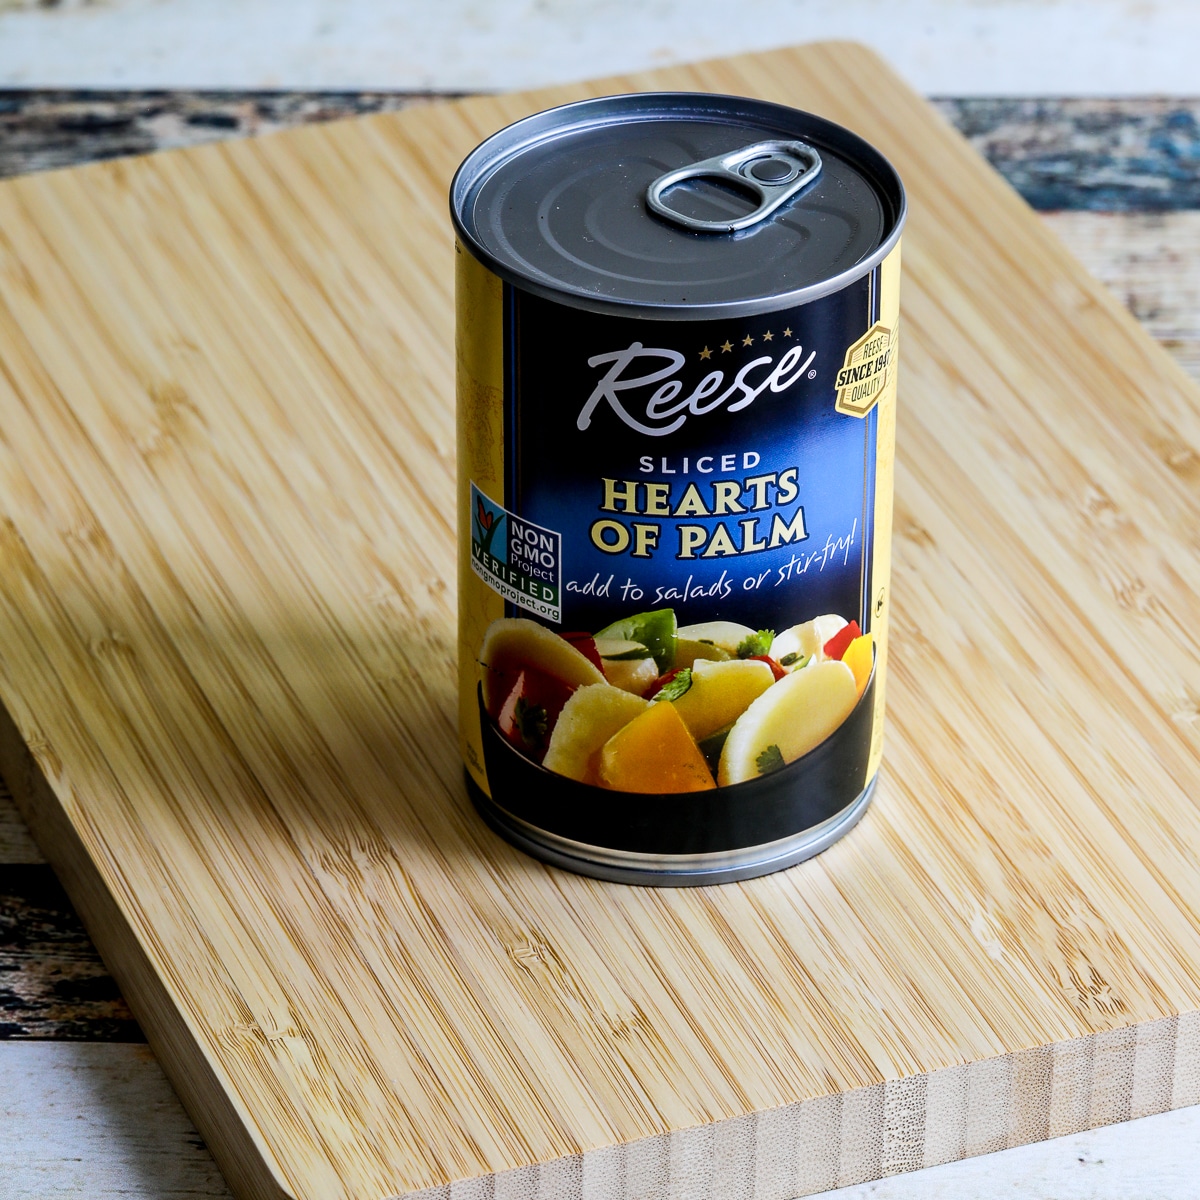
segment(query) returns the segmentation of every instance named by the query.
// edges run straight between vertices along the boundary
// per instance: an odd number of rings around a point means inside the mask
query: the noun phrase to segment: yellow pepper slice
[[[679,714],[670,701],[654,702],[609,739],[602,748],[600,755],[600,782],[608,788],[631,792],[669,794],[713,789],[716,785],[706,761]]]
[[[854,675],[858,694],[861,698],[869,680],[874,661],[873,634],[867,633],[856,638],[850,643],[842,656],[841,661],[850,668]]]

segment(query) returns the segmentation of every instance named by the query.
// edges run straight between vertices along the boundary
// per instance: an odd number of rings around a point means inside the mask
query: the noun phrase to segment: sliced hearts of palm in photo
[[[501,618],[489,625],[479,651],[483,705],[503,736],[519,753],[557,774],[598,787],[637,793],[673,794],[733,785],[778,770],[814,750],[846,720],[867,687],[876,658],[873,636],[836,614],[822,614],[782,631],[757,630],[726,620],[679,627],[673,609],[633,613],[597,632],[558,633],[528,618]]]

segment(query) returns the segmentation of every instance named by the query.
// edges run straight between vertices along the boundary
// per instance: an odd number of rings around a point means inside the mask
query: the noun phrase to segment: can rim
[[[839,291],[873,271],[899,243],[907,215],[907,196],[901,178],[889,160],[864,138],[836,122],[801,109],[749,97],[707,92],[658,91],[622,93],[566,103],[526,116],[493,133],[468,154],[454,174],[449,191],[450,214],[459,244],[502,280],[538,296],[584,311],[669,321],[726,319],[798,307]],[[568,128],[587,128],[610,123],[603,118],[623,109],[632,121],[651,121],[672,104],[695,103],[698,97],[711,103],[714,115],[741,116],[788,114],[806,121],[805,136],[832,145],[861,173],[895,214],[890,230],[870,254],[834,276],[792,290],[735,301],[659,305],[586,293],[528,276],[486,248],[462,214],[470,197],[502,162],[567,130],[560,115],[569,111],[582,117]],[[894,186],[895,197],[887,196],[882,181]]]
[[[826,820],[775,841],[732,851],[686,855],[638,854],[574,841],[551,833],[516,816],[495,801],[465,772],[469,794],[482,820],[514,846],[554,866],[603,881],[642,886],[669,887],[705,886],[749,880],[795,866],[823,852],[857,825],[871,803],[879,777],[878,771],[854,800]]]

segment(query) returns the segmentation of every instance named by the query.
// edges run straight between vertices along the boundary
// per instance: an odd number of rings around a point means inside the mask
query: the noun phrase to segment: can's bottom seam
[[[819,825],[766,844],[728,851],[683,855],[640,854],[581,843],[542,830],[508,812],[468,779],[470,794],[480,815],[494,831],[518,848],[552,865],[605,881],[647,886],[670,887],[701,886],[745,880],[786,869],[820,853],[854,827],[868,808],[877,780],[876,775],[850,804]]]

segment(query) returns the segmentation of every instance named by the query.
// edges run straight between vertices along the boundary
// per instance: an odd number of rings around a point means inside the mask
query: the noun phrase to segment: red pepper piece
[[[823,652],[827,658],[840,661],[846,650],[852,641],[861,635],[861,630],[856,620],[852,620],[826,642],[823,648]]]
[[[775,659],[768,655],[760,655],[758,656],[750,656],[749,661],[758,661],[766,663],[771,669],[775,680],[777,681],[784,678],[787,673],[779,663]]]
[[[594,640],[591,634],[584,632],[564,632],[559,635],[592,662],[603,674],[603,664]]]
[[[525,671],[520,671],[497,716],[497,723],[502,734],[515,744],[521,744],[516,725],[515,711],[517,702],[523,698],[525,685]]]
[[[522,753],[540,762],[548,746],[551,733],[564,705],[575,689],[556,677],[531,667],[525,667],[519,673],[500,710],[497,720],[501,733]]]

